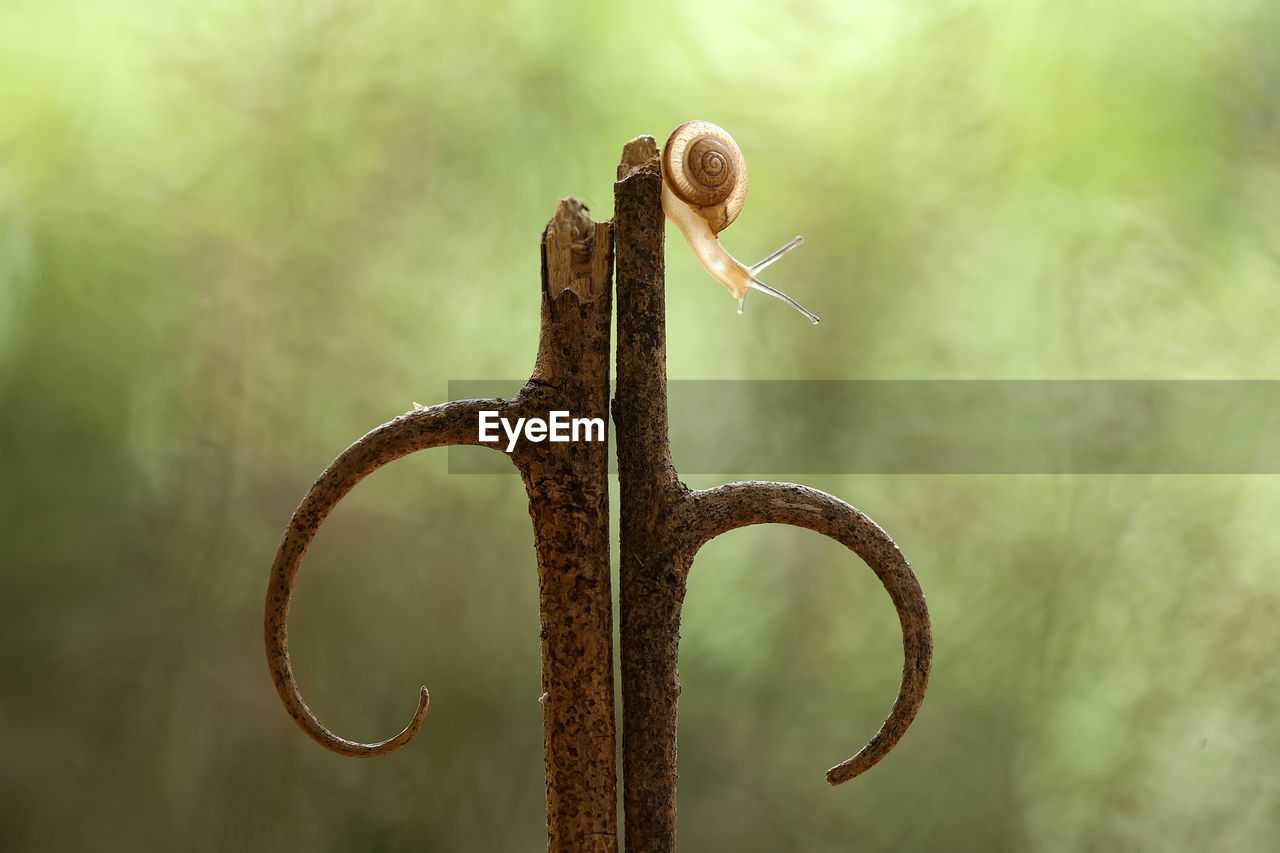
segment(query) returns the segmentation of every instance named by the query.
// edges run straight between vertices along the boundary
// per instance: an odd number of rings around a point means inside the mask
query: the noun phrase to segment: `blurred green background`
[[[766,276],[824,318],[818,328],[757,294],[743,315],[676,242],[669,242],[669,374],[675,378],[1278,378],[1280,366],[1280,7],[1266,0],[876,2],[561,4],[5,0],[0,22],[0,850],[531,851],[544,847],[535,569],[523,492],[518,478],[447,476],[444,450],[416,455],[370,477],[336,512],[314,545],[296,589],[290,645],[304,695],[328,726],[366,741],[400,730],[424,681],[434,697],[424,733],[399,754],[366,762],[333,757],[303,736],[280,708],[265,667],[260,628],[267,569],[289,514],[316,475],[352,439],[420,402],[443,401],[447,380],[527,376],[537,337],[539,234],[561,196],[576,195],[605,220],[622,143],[697,116],[730,128],[751,163],[752,197],[723,242],[751,261],[801,232],[807,243]],[[1280,525],[1280,480],[1264,476],[830,476],[805,479],[858,505],[897,538],[930,596],[937,650],[929,698],[903,744],[868,776],[832,791],[822,772],[863,744],[888,710],[902,662],[895,614],[870,572],[825,538],[788,528],[752,528],[713,541],[694,564],[682,640],[680,837],[685,850],[1264,850],[1280,839]]]

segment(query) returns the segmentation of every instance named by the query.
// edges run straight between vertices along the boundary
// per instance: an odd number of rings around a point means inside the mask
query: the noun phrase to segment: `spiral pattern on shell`
[[[678,126],[667,139],[663,149],[662,166],[664,179],[674,195],[690,206],[704,210],[714,232],[720,231],[735,219],[744,202],[747,188],[747,174],[745,160],[739,147],[730,135],[720,127],[705,121],[689,121]]]

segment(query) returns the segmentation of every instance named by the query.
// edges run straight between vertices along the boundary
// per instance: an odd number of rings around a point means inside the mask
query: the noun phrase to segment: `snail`
[[[738,313],[742,314],[745,295],[750,288],[762,291],[789,304],[816,324],[820,319],[786,294],[759,281],[756,274],[804,242],[800,235],[758,263],[748,266],[735,259],[720,243],[717,235],[731,224],[741,210],[747,192],[748,182],[745,160],[738,145],[726,131],[710,122],[694,120],[679,125],[666,140],[661,156],[662,186],[662,204],[665,215],[678,227],[695,256],[705,269],[738,299]]]

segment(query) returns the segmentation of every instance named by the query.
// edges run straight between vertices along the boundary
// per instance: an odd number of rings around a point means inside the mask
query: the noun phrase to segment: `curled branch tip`
[[[278,650],[284,654],[272,655],[270,663],[278,693],[288,713],[305,733],[322,746],[336,753],[351,757],[374,757],[391,753],[408,743],[422,727],[429,706],[430,696],[426,686],[421,686],[418,705],[411,719],[402,731],[387,740],[369,744],[348,740],[335,734],[322,724],[301,697],[290,668],[287,649]]]
[[[408,743],[417,733],[422,725],[429,706],[429,693],[427,687],[421,686],[418,706],[408,725],[398,734],[391,738],[377,743],[367,744],[347,740],[334,734],[321,724],[299,698],[306,719],[293,716],[306,733],[323,746],[337,753],[352,757],[374,757],[391,753]]]
[[[877,732],[857,754],[826,771],[826,779],[833,786],[845,783],[873,767],[895,747],[913,721],[923,701],[931,665],[932,641],[930,622],[925,596],[915,575],[893,540],[867,516],[839,499],[814,489],[787,483],[747,482],[730,484],[706,491],[693,493],[690,527],[700,544],[730,529],[757,523],[784,523],[812,530],[844,544],[873,570],[889,595],[898,614],[903,638],[904,665],[898,693],[889,714]]]
[[[287,712],[307,735],[323,746],[339,754],[356,757],[369,757],[387,754],[406,744],[420,729],[429,706],[429,691],[422,686],[418,706],[408,725],[398,734],[382,742],[366,744],[341,738],[323,726],[302,699],[291,669],[287,636],[288,615],[293,586],[302,560],[319,527],[337,503],[362,479],[382,465],[420,449],[452,443],[466,443],[467,436],[474,433],[474,412],[487,401],[460,401],[409,413],[373,430],[342,453],[318,479],[295,512],[277,550],[267,589],[264,629],[267,656],[275,687]]]

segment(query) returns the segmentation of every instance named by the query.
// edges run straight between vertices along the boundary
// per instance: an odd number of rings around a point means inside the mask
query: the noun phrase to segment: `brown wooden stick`
[[[525,481],[538,559],[544,734],[549,852],[555,853],[614,853],[617,849],[616,751],[607,442],[525,442],[518,445],[513,458]],[[612,250],[611,224],[593,222],[576,200],[568,199],[561,203],[543,238],[544,296],[539,350],[532,377],[512,404],[516,413],[545,415],[552,410],[570,411],[575,416],[608,419]]]
[[[538,561],[544,734],[549,852],[617,851],[615,739],[610,576],[607,442],[521,442],[510,455],[526,484]],[[329,512],[360,480],[381,466],[420,449],[450,445],[479,445],[478,412],[490,409],[511,420],[562,410],[579,417],[607,419],[610,335],[612,242],[609,223],[595,224],[575,199],[563,200],[543,235],[541,335],[532,378],[513,399],[456,401],[408,413],[370,432],[341,454],[313,485],[284,532],[270,576],[264,624],[268,662],[284,706],[302,729],[325,747],[348,756],[380,756],[405,744],[420,728],[429,698],[424,686],[412,722],[399,735],[375,745],[347,741],[324,728],[301,698],[289,662],[287,622],[291,591],[308,544]]]
[[[699,548],[716,535],[752,523],[784,523],[812,529],[846,544],[874,570],[891,596],[902,624],[905,659],[902,684],[888,719],[864,749],[827,772],[828,782],[837,785],[870,768],[896,744],[918,710],[927,683],[932,645],[925,598],[911,569],[891,539],[865,515],[836,498],[816,490],[785,483],[737,483],[702,492],[689,491],[671,464],[668,440],[664,288],[664,219],[660,203],[661,181],[656,145],[652,137],[640,137],[626,145],[615,186],[615,226],[618,304],[617,389],[613,405],[620,486],[620,629],[623,706],[623,772],[625,831],[627,853],[672,853],[676,850],[677,706],[680,690],[677,665],[680,617],[690,567]]]
[[[620,663],[622,684],[624,824],[627,851],[674,851],[675,819],[678,630],[688,563],[670,549],[666,513],[687,491],[671,464],[668,437],[665,336],[664,219],[660,204],[661,180],[654,138],[641,136],[626,145],[615,186],[615,228],[618,307],[617,380],[613,411],[616,433],[620,498]]]

